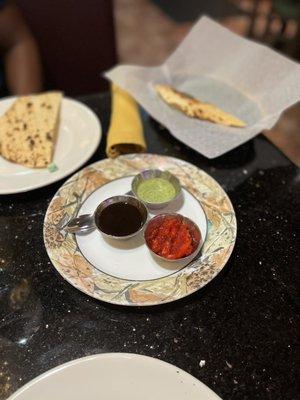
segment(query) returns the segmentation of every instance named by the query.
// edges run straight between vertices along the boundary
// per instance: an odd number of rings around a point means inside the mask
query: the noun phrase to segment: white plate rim
[[[68,176],[73,173],[77,170],[89,160],[96,150],[100,143],[102,136],[102,129],[100,120],[93,110],[85,104],[80,101],[64,96],[62,102],[66,101],[75,104],[80,107],[93,119],[97,126],[97,133],[95,130],[95,139],[94,143],[86,153],[84,151],[81,161],[64,170],[57,170],[61,172],[54,175],[49,175],[49,179],[48,179],[42,183],[29,185],[16,190],[14,189],[0,189],[0,195],[6,195],[13,194],[22,193],[44,187],[56,182]],[[0,102],[7,101],[14,101],[18,96],[10,96],[0,99]]]
[[[140,354],[133,353],[112,352],[108,353],[104,353],[91,355],[75,359],[65,363],[59,365],[49,370],[34,378],[20,388],[10,396],[7,400],[23,400],[19,396],[23,394],[28,389],[35,385],[37,383],[56,373],[63,370],[77,365],[83,363],[88,362],[92,360],[98,359],[103,360],[107,359],[123,357],[121,358],[138,358],[148,362],[156,363],[160,365],[165,368],[176,369],[182,375],[188,376],[191,380],[196,382],[201,388],[206,390],[209,394],[210,398],[205,400],[222,400],[216,393],[201,381],[195,377],[184,370],[168,362],[161,360],[157,358]]]

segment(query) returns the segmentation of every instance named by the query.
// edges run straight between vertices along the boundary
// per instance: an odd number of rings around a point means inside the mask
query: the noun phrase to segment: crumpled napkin
[[[173,136],[210,159],[221,155],[249,140],[264,130],[269,129],[274,125],[283,111],[300,99],[300,65],[265,46],[238,36],[207,17],[202,17],[195,25],[174,53],[160,67],[118,66],[105,73],[106,77],[132,95],[146,110],[154,118],[167,128]],[[158,83],[168,84],[205,102],[212,103],[246,122],[247,128],[227,127],[187,117],[179,111],[172,109],[157,96],[153,86]]]

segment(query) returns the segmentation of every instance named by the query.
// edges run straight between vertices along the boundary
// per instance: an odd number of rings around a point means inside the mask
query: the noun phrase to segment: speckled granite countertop
[[[259,399],[290,400],[298,398],[296,380],[297,309],[299,301],[296,290],[297,274],[299,267],[299,244],[296,240],[296,228],[299,224],[300,172],[281,153],[262,137],[258,137],[226,155],[214,160],[208,160],[180,143],[146,116],[145,123],[149,152],[170,155],[187,160],[203,169],[219,181],[230,196],[237,214],[238,234],[235,250],[223,272],[206,287],[192,296],[171,304],[150,308],[123,308],[99,302],[87,297],[64,281],[51,265],[43,245],[42,232],[44,216],[48,203],[62,182],[29,193],[0,197],[0,400],[5,399],[16,389],[43,372],[64,362],[90,354],[109,352],[132,352],[160,358],[174,364],[192,374],[210,387],[223,399]],[[81,99],[99,115],[106,133],[110,113],[109,96],[86,96]],[[104,140],[90,162],[104,158]]]

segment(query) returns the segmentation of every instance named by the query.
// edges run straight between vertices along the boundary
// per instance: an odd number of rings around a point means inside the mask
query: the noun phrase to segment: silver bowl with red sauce
[[[190,219],[178,213],[167,213],[163,214],[160,214],[151,219],[147,224],[144,233],[145,242],[150,252],[155,256],[162,260],[171,262],[186,261],[190,261],[197,255],[201,248],[203,241],[199,227]],[[173,232],[171,226],[173,224]]]

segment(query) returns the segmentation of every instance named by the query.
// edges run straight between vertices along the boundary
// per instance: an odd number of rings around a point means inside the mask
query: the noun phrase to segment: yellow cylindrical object
[[[139,112],[138,105],[134,99],[125,91],[114,84],[112,84],[111,89],[112,103],[112,107],[110,125],[107,136],[107,141],[106,152],[108,157],[114,158],[122,154],[141,152],[146,151],[146,143],[144,138],[142,122]]]

